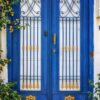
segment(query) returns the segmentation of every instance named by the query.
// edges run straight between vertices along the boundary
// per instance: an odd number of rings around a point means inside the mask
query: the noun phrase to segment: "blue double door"
[[[12,61],[9,65],[8,74],[9,72],[9,81],[17,81],[17,85],[15,88],[24,98],[24,100],[88,100],[88,91],[92,91],[89,87],[89,80],[93,79],[93,43],[93,32],[92,28],[93,20],[93,1],[85,0],[23,0],[19,5],[15,5],[14,9],[15,11],[15,15],[14,19],[18,18],[19,20],[20,18],[20,24],[25,27],[25,29],[17,30],[15,30],[12,34],[8,32],[7,41],[8,39],[8,57],[12,59]]]

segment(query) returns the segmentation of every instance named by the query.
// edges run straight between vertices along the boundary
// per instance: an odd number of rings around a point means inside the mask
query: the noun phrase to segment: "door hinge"
[[[90,53],[90,57],[93,58],[94,58],[94,51],[91,51]]]

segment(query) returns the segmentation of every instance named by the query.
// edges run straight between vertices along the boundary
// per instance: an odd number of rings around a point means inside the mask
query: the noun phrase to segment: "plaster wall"
[[[97,11],[98,13],[97,9],[96,0],[95,0],[94,5],[94,80],[96,83],[97,79],[98,81],[97,74],[100,73],[100,18],[97,18]],[[100,8],[99,10],[100,13]],[[98,6],[100,7],[100,5]]]

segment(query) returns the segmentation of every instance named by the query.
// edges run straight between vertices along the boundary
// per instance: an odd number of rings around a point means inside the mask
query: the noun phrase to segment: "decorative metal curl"
[[[63,17],[79,17],[80,15],[80,0],[60,0],[60,16]]]
[[[36,97],[31,95],[30,96],[26,96],[26,100],[36,100]]]
[[[21,16],[34,17],[40,17],[41,16],[40,12],[41,14],[41,4],[40,0],[21,0]]]
[[[68,97],[65,97],[65,100],[75,100],[75,97],[69,95]]]

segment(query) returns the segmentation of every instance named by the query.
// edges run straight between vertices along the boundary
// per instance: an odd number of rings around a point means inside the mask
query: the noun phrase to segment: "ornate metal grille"
[[[60,0],[60,17],[80,17],[80,0]]]
[[[20,42],[21,40],[20,47],[21,54],[20,59],[20,89],[23,90],[35,90],[37,91],[41,89],[41,5],[40,0],[22,0],[21,3],[21,11],[20,22],[22,26],[25,26],[25,29],[21,30],[20,37]]]
[[[59,64],[60,69],[59,74],[60,72],[59,80],[60,90],[63,91],[63,90],[66,91],[73,91],[80,90],[80,1],[78,0],[60,0],[60,16],[59,20],[60,26],[60,41],[59,45],[60,43],[59,49],[60,51]]]

